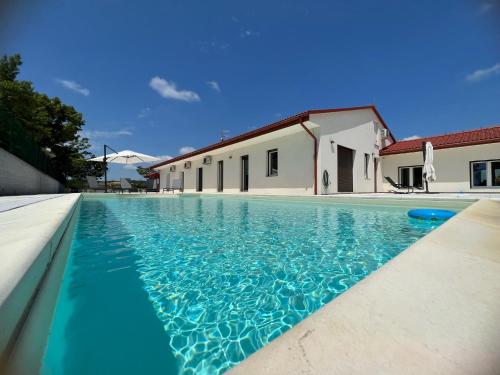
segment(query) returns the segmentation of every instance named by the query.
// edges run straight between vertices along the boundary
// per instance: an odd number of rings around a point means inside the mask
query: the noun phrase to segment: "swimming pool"
[[[100,198],[86,196],[83,200],[42,365],[42,374],[127,373],[162,373],[166,374],[221,373],[238,363],[336,297],[440,224],[412,219],[406,215],[407,208],[372,205],[351,205],[309,200],[251,199],[228,197],[186,197],[172,199]]]

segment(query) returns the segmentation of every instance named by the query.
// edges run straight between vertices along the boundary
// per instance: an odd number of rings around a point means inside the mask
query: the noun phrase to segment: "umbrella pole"
[[[104,169],[105,187],[105,193],[107,193],[107,170],[106,153],[106,145],[104,145],[104,159],[103,157],[104,165]]]

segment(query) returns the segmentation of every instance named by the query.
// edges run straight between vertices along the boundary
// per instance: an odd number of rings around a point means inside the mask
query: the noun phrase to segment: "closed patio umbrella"
[[[128,150],[117,152],[106,145],[104,145],[104,155],[99,157],[88,159],[88,161],[92,161],[108,163],[127,164],[136,164],[146,162],[150,162],[159,161],[159,158],[137,152]],[[107,192],[107,175],[106,164],[105,167],[105,192]],[[108,148],[115,152],[110,154],[106,154],[106,149]]]
[[[429,193],[428,183],[436,180],[436,174],[435,169],[433,165],[433,145],[429,142],[423,142],[422,144],[424,161],[423,172],[423,177],[425,182],[426,188],[426,193]]]

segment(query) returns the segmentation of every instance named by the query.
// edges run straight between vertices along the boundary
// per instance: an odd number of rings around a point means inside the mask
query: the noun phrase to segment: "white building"
[[[423,164],[422,147],[422,142],[432,142],[434,149],[434,165],[438,179],[430,184],[431,190],[437,192],[500,192],[500,126],[485,128],[405,141],[396,142],[381,151],[381,161],[383,174],[402,184],[417,187],[422,185],[422,168]],[[385,183],[385,190],[389,189],[389,185]]]
[[[182,186],[186,193],[229,193],[300,195],[329,194],[341,192],[382,192],[391,190],[383,176],[389,176],[403,184],[417,185],[422,184],[417,175],[421,172],[422,158],[421,145],[424,139],[397,143],[375,106],[357,107],[307,111],[263,127],[157,164],[151,167],[160,172],[160,189]],[[479,189],[473,184],[467,188],[470,178],[457,169],[462,164],[486,159],[486,165],[472,163],[468,168],[486,176],[500,176],[500,170],[493,160],[500,159],[500,126],[487,133],[481,142],[471,144],[462,142],[460,148],[468,152],[456,152],[454,146],[448,145],[446,152],[438,141],[440,137],[429,138],[436,141],[435,166],[439,181],[430,185],[433,191],[469,191]],[[497,177],[486,177],[486,186],[480,186],[489,191],[496,187]],[[488,154],[488,159],[475,157]]]

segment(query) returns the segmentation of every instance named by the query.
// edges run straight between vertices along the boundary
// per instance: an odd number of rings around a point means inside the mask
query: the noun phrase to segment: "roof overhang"
[[[247,145],[264,141],[264,140],[293,133],[304,130],[299,126],[294,129],[288,129],[300,124],[301,122],[310,128],[317,127],[309,121],[310,115],[328,113],[371,109],[376,115],[383,127],[389,130],[390,137],[394,143],[395,139],[374,105],[367,106],[327,109],[311,110],[303,112],[279,121],[211,145],[207,146],[186,154],[152,165],[150,169],[157,169],[170,164],[208,154],[213,155],[224,152]]]

